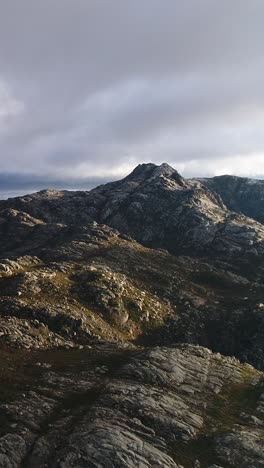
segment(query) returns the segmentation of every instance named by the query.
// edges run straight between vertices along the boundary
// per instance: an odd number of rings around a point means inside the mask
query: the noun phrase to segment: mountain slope
[[[252,218],[261,223],[264,224],[264,180],[260,180],[240,177],[226,175],[210,178],[200,179],[200,181],[215,192],[220,195],[227,208],[238,213],[240,213]]]
[[[228,355],[233,355],[264,370],[264,318],[262,305],[264,296],[264,266],[262,257],[234,256],[174,256],[163,250],[145,248],[140,244],[106,225],[91,224],[74,226],[43,222],[17,211],[8,209],[1,212],[0,234],[2,241],[0,249],[0,343],[25,348],[46,348],[54,346],[79,346],[92,344],[100,341],[121,342],[134,342],[151,345],[184,342],[199,344]]]
[[[218,194],[201,181],[187,181],[168,165],[139,165],[126,179],[98,187],[90,192],[44,191],[0,203],[0,466],[16,468],[93,468],[97,467],[184,468],[260,468],[264,466],[263,446],[264,404],[264,226],[250,218],[231,212]]]
[[[195,184],[182,178],[175,170],[166,164],[159,166],[152,164],[144,164],[138,166],[129,176],[120,181],[100,186],[89,192],[73,192],[43,191],[35,194],[0,202],[0,209],[10,208],[24,212],[43,221],[51,223],[76,224],[80,225],[94,221],[106,224],[128,235],[147,246],[164,248],[175,254],[184,253],[200,254],[208,252],[213,253],[233,253],[259,255],[264,253],[264,227],[251,219],[228,210],[223,203],[221,198],[202,183]]]

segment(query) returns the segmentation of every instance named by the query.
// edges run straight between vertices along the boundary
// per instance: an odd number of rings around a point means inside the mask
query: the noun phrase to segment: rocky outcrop
[[[31,382],[32,390],[15,396],[13,400],[1,406],[5,416],[6,426],[12,431],[0,438],[0,462],[4,466],[18,467],[22,465],[30,468],[51,466],[63,468],[77,467],[114,466],[118,468],[136,467],[160,467],[169,468],[201,466],[207,468],[214,466],[262,467],[264,462],[263,452],[264,418],[258,410],[258,402],[263,391],[263,375],[247,365],[241,365],[237,360],[223,357],[204,348],[186,345],[174,348],[157,348],[143,352],[135,351],[126,355],[103,349],[96,351],[102,362],[103,353],[108,354],[108,362],[115,362],[116,368],[98,367],[98,357],[89,364],[87,351],[85,361],[77,369],[65,364],[63,374],[56,374],[56,353],[50,363],[38,363],[40,385],[34,388],[35,382]]]
[[[156,327],[171,315],[174,306],[167,301],[157,296],[147,283],[144,285],[136,279],[136,270],[141,267],[141,252],[149,252],[134,241],[123,239],[118,232],[105,226],[97,226],[91,225],[74,229],[65,227],[61,230],[55,231],[47,246],[43,247],[43,232],[28,234],[27,241],[17,242],[17,248],[26,255],[3,259],[0,264],[0,342],[21,348],[42,348],[63,346],[70,347],[91,344],[102,339],[109,341],[120,341],[136,339],[146,329]],[[32,235],[34,242],[29,242]]]
[[[199,180],[216,193],[220,195],[228,209],[252,218],[261,223],[264,224],[264,180],[253,179],[234,176],[225,175],[211,178],[201,179]]]

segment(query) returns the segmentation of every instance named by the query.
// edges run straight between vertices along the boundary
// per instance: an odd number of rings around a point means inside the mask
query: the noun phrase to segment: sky
[[[0,0],[0,191],[35,189],[47,187],[86,188],[127,175],[137,164],[145,162],[169,163],[186,177],[231,174],[264,178],[264,0],[258,0]]]

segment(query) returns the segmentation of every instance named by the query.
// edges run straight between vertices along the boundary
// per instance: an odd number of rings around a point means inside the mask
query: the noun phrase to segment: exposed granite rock
[[[96,226],[91,225],[74,229],[65,227],[61,233],[55,232],[47,247],[43,248],[41,238],[39,247],[34,243],[32,248],[29,237],[27,242],[18,243],[18,251],[23,250],[26,255],[2,260],[0,264],[0,341],[22,347],[33,348],[57,346],[70,346],[94,343],[102,338],[108,341],[122,341],[135,338],[146,328],[156,326],[170,316],[174,307],[168,301],[158,297],[146,283],[145,287],[131,275],[130,267],[136,271],[141,264],[141,251],[149,252],[135,242],[122,239],[119,233],[105,226]],[[39,257],[32,256],[37,251]]]
[[[127,363],[119,364],[114,373],[108,373],[107,377],[95,376],[92,365],[84,362],[81,369],[67,368],[59,375],[54,373],[55,362],[49,371],[38,377],[39,384],[35,389],[16,397],[14,401],[4,405],[6,424],[10,421],[12,432],[0,438],[0,456],[6,457],[5,462],[16,468],[23,464],[29,468],[52,466],[60,468],[101,466],[106,468],[112,466],[120,468],[131,467],[159,467],[170,468],[199,466],[205,468],[215,466],[246,466],[255,467],[263,466],[264,460],[262,447],[264,424],[256,429],[253,422],[243,420],[240,415],[241,403],[234,400],[234,394],[242,399],[245,393],[250,398],[242,402],[246,410],[255,413],[259,394],[263,391],[262,374],[232,358],[225,358],[201,347],[182,346],[177,348],[157,348],[144,352],[134,351],[134,357],[126,357]],[[6,448],[13,442],[18,444],[19,450],[14,454]],[[203,444],[204,437],[210,441],[210,445]],[[77,371],[80,376],[76,382]],[[112,354],[112,363],[116,358]]]
[[[234,176],[225,175],[211,178],[201,179],[199,180],[211,189],[216,193],[220,195],[228,209],[252,218],[261,223],[264,224],[264,180],[260,180]]]
[[[218,438],[216,451],[221,461],[235,467],[239,466],[242,468],[260,468],[264,466],[263,454],[264,452],[263,427],[263,422],[261,430],[244,428],[244,429],[237,432],[224,435]]]

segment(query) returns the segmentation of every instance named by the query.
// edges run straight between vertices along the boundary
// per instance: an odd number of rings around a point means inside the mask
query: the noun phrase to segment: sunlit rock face
[[[252,218],[261,223],[264,224],[264,180],[253,179],[226,175],[227,176],[220,176],[206,179],[202,179],[202,182],[221,196],[228,209]]]

